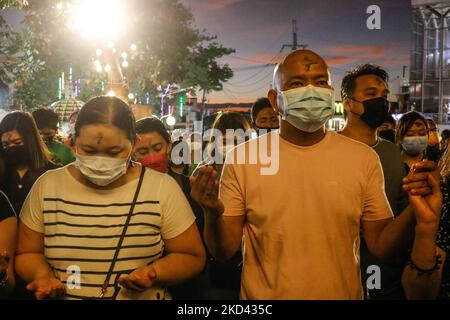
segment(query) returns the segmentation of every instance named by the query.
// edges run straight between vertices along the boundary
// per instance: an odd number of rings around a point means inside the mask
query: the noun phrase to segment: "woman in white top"
[[[75,140],[77,155],[75,164],[51,171],[41,177],[33,187],[21,211],[16,262],[16,271],[29,283],[27,289],[34,292],[36,299],[66,298],[71,299],[170,299],[164,288],[193,277],[201,272],[205,263],[205,253],[191,208],[178,185],[170,176],[143,168],[130,160],[136,137],[134,117],[128,105],[118,98],[110,97],[97,97],[88,102],[81,110],[75,126]],[[142,185],[139,191],[139,183],[142,178]]]

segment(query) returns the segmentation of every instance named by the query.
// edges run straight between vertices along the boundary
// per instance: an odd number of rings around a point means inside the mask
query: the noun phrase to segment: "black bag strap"
[[[118,244],[111,264],[106,278],[103,284],[101,291],[100,299],[103,299],[106,292],[108,288],[109,284],[117,259],[125,237],[130,221],[132,217],[133,213],[139,194],[142,184],[146,169],[142,165],[142,167],[137,187],[134,196],[133,201],[124,226]]]

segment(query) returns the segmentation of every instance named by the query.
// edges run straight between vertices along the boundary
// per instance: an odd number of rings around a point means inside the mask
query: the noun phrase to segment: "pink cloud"
[[[335,46],[328,48],[328,51],[333,53],[326,58],[328,65],[333,67],[341,65],[347,65],[351,64],[353,65],[365,63],[373,63],[381,65],[383,67],[388,67],[404,65],[409,65],[409,54],[399,53],[399,50],[393,46],[365,45],[343,45],[341,46]]]
[[[203,7],[210,10],[221,10],[233,5],[241,1],[242,0],[215,0],[211,1],[207,1],[207,2],[203,4]]]
[[[343,45],[341,46],[331,47],[329,50],[334,53],[343,54],[353,54],[358,57],[362,59],[376,59],[388,55],[390,50],[383,46],[367,45]]]
[[[333,67],[340,65],[343,65],[355,63],[358,59],[357,57],[353,57],[347,56],[349,57],[344,56],[341,56],[337,57],[333,57],[327,58],[325,59],[328,65],[328,66]]]

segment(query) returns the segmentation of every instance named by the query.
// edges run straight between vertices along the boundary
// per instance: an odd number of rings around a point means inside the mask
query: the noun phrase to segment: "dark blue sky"
[[[386,68],[390,73],[392,80],[401,75],[403,66],[409,64],[411,13],[411,0],[226,0],[179,0],[193,11],[196,26],[218,36],[219,43],[237,50],[235,54],[223,60],[235,70],[235,77],[225,85],[223,92],[210,94],[208,98],[211,102],[216,101],[224,102],[251,101],[266,94],[271,82],[273,67],[257,68],[263,64],[278,61],[283,57],[279,54],[282,45],[292,43],[292,19],[296,19],[299,33],[299,42],[308,44],[308,48],[313,50],[325,57],[331,69],[333,83],[337,90],[346,71],[361,63],[376,63]],[[368,30],[366,23],[369,16],[366,12],[369,5],[378,5],[381,9],[381,30]],[[4,12],[8,21],[17,23],[19,14],[14,11]],[[391,88],[395,90],[395,81],[391,81]],[[285,48],[284,54],[290,50]]]

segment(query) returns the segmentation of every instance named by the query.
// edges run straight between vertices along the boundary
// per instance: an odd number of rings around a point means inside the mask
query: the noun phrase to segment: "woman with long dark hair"
[[[45,172],[56,167],[50,160],[51,156],[40,136],[38,130],[32,117],[28,113],[18,111],[7,114],[0,124],[0,137],[1,141],[0,150],[2,152],[5,162],[5,176],[2,182],[1,188],[9,198],[17,214],[20,213],[23,203],[35,181]]]
[[[243,138],[240,140],[244,140],[245,136],[251,129],[251,125],[241,113],[233,112],[225,112],[217,115],[211,129],[213,133],[209,138],[208,144],[206,148],[207,152],[207,158],[200,162],[192,175],[197,176],[201,168],[207,166],[212,166],[217,173],[217,177],[218,181],[220,178],[227,151],[234,147],[239,143],[238,138]]]

